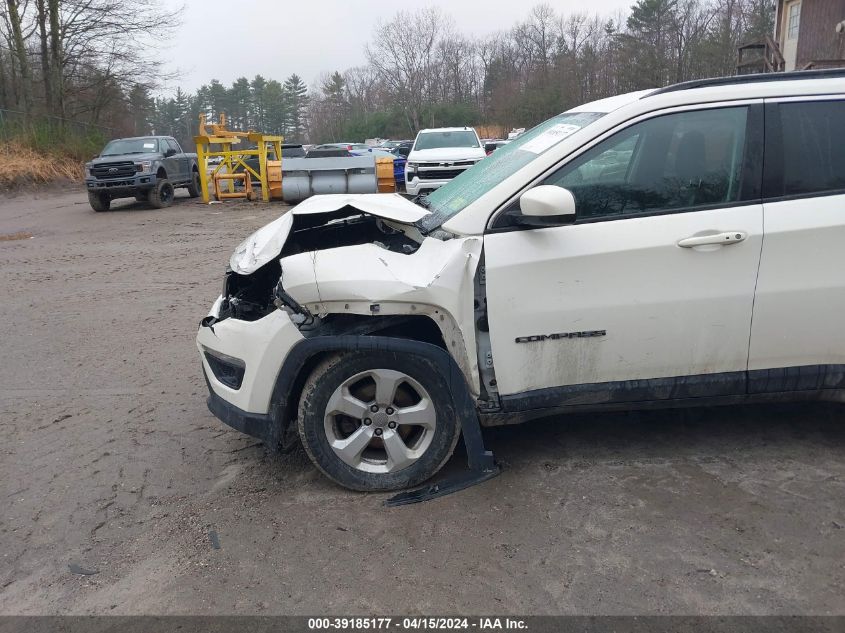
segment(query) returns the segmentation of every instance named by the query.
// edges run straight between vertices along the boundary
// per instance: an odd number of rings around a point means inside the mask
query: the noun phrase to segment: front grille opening
[[[245,363],[239,359],[206,350],[205,357],[210,368],[215,377],[219,382],[232,389],[237,390],[241,387],[245,371]]]
[[[419,178],[425,180],[431,180],[452,179],[463,173],[464,169],[442,169],[438,170],[419,170]]]
[[[124,178],[136,174],[136,168],[134,162],[113,162],[94,165],[90,169],[91,175],[95,178],[99,179]]]

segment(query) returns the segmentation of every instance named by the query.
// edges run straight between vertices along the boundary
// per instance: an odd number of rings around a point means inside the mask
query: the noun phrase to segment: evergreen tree
[[[632,63],[633,81],[636,87],[649,87],[665,85],[671,78],[672,53],[671,48],[675,32],[678,0],[638,0],[632,8],[627,21],[628,32],[626,39],[629,46],[629,58]]]
[[[148,134],[152,131],[155,109],[155,101],[151,96],[148,88],[141,84],[137,84],[132,87],[127,97],[128,108],[131,116],[131,123],[134,135],[140,136]]]
[[[250,87],[250,82],[244,77],[240,77],[233,84],[229,92],[230,110],[227,114],[230,119],[230,129],[237,129],[246,131],[252,128],[252,95]]]
[[[292,74],[285,80],[284,85],[288,107],[287,131],[292,140],[300,141],[304,137],[305,121],[305,115],[308,103],[307,88],[301,77],[296,74]]]
[[[250,85],[252,96],[252,100],[253,124],[258,131],[266,132],[266,97],[265,93],[267,82],[261,75],[256,75]]]
[[[288,96],[281,83],[275,80],[269,80],[264,88],[264,101],[266,125],[263,131],[267,133],[288,136],[288,131],[289,109]]]

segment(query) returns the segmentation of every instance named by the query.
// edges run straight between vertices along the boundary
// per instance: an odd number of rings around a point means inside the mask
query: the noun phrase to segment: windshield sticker
[[[144,143],[143,146],[143,148],[148,149],[154,149],[155,147],[155,143]]]
[[[540,154],[559,142],[581,129],[581,127],[576,125],[562,123],[554,125],[520,147],[519,149],[536,154]]]

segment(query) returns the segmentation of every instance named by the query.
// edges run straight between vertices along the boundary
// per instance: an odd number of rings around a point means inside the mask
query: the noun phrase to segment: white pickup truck
[[[421,130],[418,134],[407,160],[405,172],[406,192],[414,196],[431,192],[450,181],[487,156],[475,130],[467,127],[429,129]]]

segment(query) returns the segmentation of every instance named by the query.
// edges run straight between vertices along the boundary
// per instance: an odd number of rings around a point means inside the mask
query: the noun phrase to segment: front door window
[[[747,114],[745,106],[665,115],[636,124],[604,141],[545,180],[544,184],[556,185],[569,189],[575,195],[578,221],[596,221],[659,212],[686,211],[738,202],[741,196],[743,155]]]

